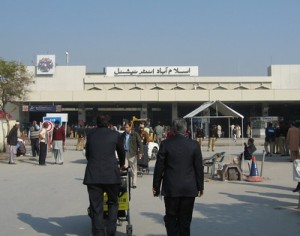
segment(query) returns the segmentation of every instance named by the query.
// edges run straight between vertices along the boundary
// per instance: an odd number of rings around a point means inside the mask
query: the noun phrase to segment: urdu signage
[[[156,67],[158,66],[150,67],[146,66],[148,67],[106,67],[106,76],[110,77],[121,76],[198,76],[198,66],[164,66]]]

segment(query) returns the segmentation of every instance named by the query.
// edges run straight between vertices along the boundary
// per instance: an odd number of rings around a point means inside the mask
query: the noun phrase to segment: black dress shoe
[[[297,187],[293,190],[291,191],[295,192],[299,192],[300,190],[300,183],[298,183]]]
[[[138,188],[136,186],[132,186],[133,189]]]
[[[299,192],[300,191],[300,187],[298,187],[293,190],[291,191],[295,192]]]

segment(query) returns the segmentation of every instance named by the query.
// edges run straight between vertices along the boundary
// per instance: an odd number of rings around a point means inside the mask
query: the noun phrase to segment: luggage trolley
[[[149,174],[149,164],[148,166],[149,161],[148,150],[148,145],[143,145],[143,155],[141,159],[139,158],[137,158],[137,163],[138,169],[137,174],[140,178],[141,176],[142,178],[143,174]]]
[[[120,191],[118,199],[118,226],[122,226],[123,222],[127,221],[126,230],[126,235],[131,236],[132,234],[132,228],[130,216],[130,208],[129,204],[131,197],[131,191],[130,193],[131,185],[131,170],[129,167],[126,171],[122,171],[121,174],[121,184]],[[104,217],[107,217],[108,213],[108,205],[106,204],[107,200],[107,196],[105,192],[104,195]]]
[[[131,171],[129,167],[126,171],[122,171],[121,174],[121,185],[118,200],[118,226],[122,226],[123,222],[127,220],[126,231],[126,235],[131,236],[132,236],[132,227],[130,217],[130,210],[129,203],[131,198],[131,194],[130,190],[131,186]],[[108,207],[107,202],[108,198],[106,193],[104,193],[103,200],[103,210],[104,218],[108,218]],[[90,208],[88,208],[88,214],[91,218],[90,212]]]

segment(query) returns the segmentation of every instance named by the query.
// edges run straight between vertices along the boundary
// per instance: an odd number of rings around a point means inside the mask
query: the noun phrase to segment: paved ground
[[[36,161],[29,156],[22,157],[17,160],[17,165],[7,165],[7,154],[0,154],[0,180],[1,184],[0,217],[0,236],[22,235],[26,236],[41,235],[90,235],[90,221],[86,214],[86,209],[88,205],[88,199],[85,187],[82,182],[86,162],[81,152],[74,150],[74,140],[68,140],[68,149],[65,153],[65,162],[62,166],[50,164],[52,160],[50,154],[47,160],[48,166],[39,166]],[[300,235],[300,212],[297,208],[299,195],[290,191],[297,185],[292,180],[292,166],[287,157],[273,156],[266,159],[263,172],[265,179],[262,183],[251,183],[243,181],[224,181],[208,179],[205,185],[205,193],[203,197],[196,200],[191,231],[191,235]],[[138,188],[133,190],[130,205],[133,234],[139,236],[155,236],[166,235],[162,219],[164,211],[163,201],[152,196],[151,190],[154,161],[150,161],[150,174],[138,179]],[[226,151],[228,161],[235,155],[242,151],[242,140],[235,144],[230,140],[219,140],[215,151]],[[260,171],[262,152],[262,140],[256,140],[257,148],[258,168]],[[119,228],[117,235],[126,235],[125,224]],[[203,151],[203,157],[211,156],[213,152],[207,152],[204,146]]]

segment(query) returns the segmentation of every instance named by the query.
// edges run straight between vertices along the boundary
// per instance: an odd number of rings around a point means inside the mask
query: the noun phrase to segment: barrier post
[[[265,159],[265,157],[266,153],[264,149],[263,151],[263,157],[261,165],[261,171],[260,176],[262,177],[263,170],[263,166]]]
[[[299,191],[299,195],[298,206],[298,210],[300,210],[300,193]]]

